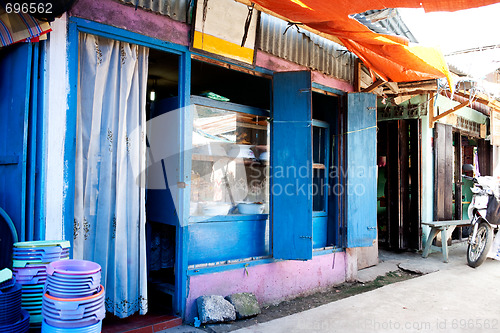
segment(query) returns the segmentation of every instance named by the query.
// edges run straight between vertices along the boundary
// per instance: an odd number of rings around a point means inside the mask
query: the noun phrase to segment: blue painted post
[[[26,210],[25,214],[26,218],[26,240],[30,241],[34,239],[35,227],[35,217],[34,213],[35,207],[35,192],[36,170],[36,158],[37,154],[36,147],[37,134],[38,96],[38,82],[39,54],[39,43],[33,43],[32,51],[33,57],[31,69],[32,73],[31,75],[32,79],[30,83],[30,105],[28,124],[27,157],[27,178],[26,183],[27,187],[26,204]]]
[[[68,111],[66,115],[66,132],[64,150],[64,184],[66,185],[63,197],[63,225],[64,239],[71,241],[70,255],[72,258],[73,246],[74,207],[75,177],[76,136],[77,114],[78,73],[78,53],[79,35],[77,23],[70,20],[68,30],[68,60],[69,68],[68,73],[69,79],[68,106]]]
[[[183,110],[180,125],[180,145],[181,151],[179,164],[180,179],[188,185],[184,188],[180,189],[179,201],[178,205],[179,209],[178,215],[180,224],[177,226],[176,249],[176,271],[175,282],[176,286],[175,299],[176,310],[183,319],[185,314],[186,301],[188,294],[188,278],[187,274],[188,268],[188,260],[189,240],[188,228],[190,192],[191,158],[190,154],[185,154],[186,151],[191,149],[191,139],[192,131],[189,129],[191,125],[191,116],[187,110]],[[191,56],[188,51],[180,56],[179,67],[179,93],[180,107],[185,108],[190,105],[191,83]]]
[[[37,102],[38,106],[38,114],[36,124],[36,153],[36,166],[35,189],[35,204],[34,213],[35,221],[34,240],[41,240],[45,239],[46,222],[45,218],[46,178],[46,164],[45,166],[47,132],[46,115],[47,105],[44,96],[47,86],[46,63],[46,59],[47,45],[46,41],[42,41],[40,44],[39,72],[38,70],[38,98]]]

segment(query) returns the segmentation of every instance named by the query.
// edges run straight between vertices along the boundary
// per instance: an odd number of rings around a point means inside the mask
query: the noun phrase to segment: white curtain
[[[77,136],[74,236],[74,258],[94,261],[102,265],[102,283],[105,288],[107,310],[122,319],[137,312],[144,315],[147,311],[147,282],[145,228],[145,192],[143,178],[138,175],[145,169],[146,156],[145,123],[146,88],[148,63],[148,48],[86,34],[81,34],[79,44],[79,76]]]

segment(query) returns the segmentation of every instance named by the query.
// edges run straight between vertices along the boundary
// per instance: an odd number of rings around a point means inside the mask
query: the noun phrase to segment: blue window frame
[[[313,177],[313,217],[328,216],[328,175],[330,156],[330,127],[328,123],[323,121],[313,119],[312,147],[313,155],[312,163]]]
[[[67,185],[67,189],[64,196],[64,235],[66,239],[73,240],[74,196],[75,178],[74,180],[75,163],[76,121],[78,81],[78,44],[80,32],[92,34],[103,37],[144,46],[157,50],[179,55],[178,107],[188,107],[191,103],[191,57],[197,55],[189,51],[188,47],[160,40],[118,28],[80,18],[69,17],[68,42],[69,83],[67,123],[64,157],[66,167],[64,171],[64,180]],[[176,229],[176,248],[175,279],[174,309],[183,316],[185,308],[185,301],[187,296],[188,278],[188,245],[190,240],[188,223],[189,219],[189,189],[180,189],[179,195],[176,197],[179,225]],[[182,112],[178,121],[178,130],[177,134],[181,151],[178,163],[180,177],[189,183],[191,167],[191,155],[182,153],[185,149],[189,149],[191,132],[186,124],[190,124],[192,120],[187,112]],[[244,107],[233,111],[266,116],[270,115],[268,111],[255,108]],[[250,215],[258,224],[268,220],[267,215]],[[271,71],[261,68],[255,68],[253,71],[270,75]],[[260,247],[265,246],[269,248],[269,244],[261,244]],[[240,218],[244,221],[250,217]],[[209,56],[203,58],[216,59]],[[205,100],[205,104],[213,102]],[[197,96],[194,100],[201,100]]]
[[[65,159],[64,181],[67,187],[64,197],[64,235],[66,239],[73,240],[74,199],[75,177],[76,131],[77,108],[79,40],[79,33],[82,32],[139,45],[179,55],[179,82],[178,86],[179,108],[190,104],[190,74],[191,56],[187,47],[178,45],[114,27],[80,18],[72,17],[69,19],[68,42],[69,84],[67,122],[67,129],[65,141],[64,161]],[[183,316],[187,291],[187,254],[188,237],[187,230],[179,226],[176,230],[176,271],[175,282],[176,288],[174,296],[174,309]],[[188,196],[187,191],[183,191],[179,197],[179,219],[188,218],[183,215],[183,204]],[[186,171],[185,161],[179,159],[179,169],[182,176]],[[185,119],[180,119],[181,123],[185,123]]]

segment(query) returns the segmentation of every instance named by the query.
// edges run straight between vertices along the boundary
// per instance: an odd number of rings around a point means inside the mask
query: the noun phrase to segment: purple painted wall
[[[170,19],[169,17],[140,9],[136,10],[131,6],[111,0],[103,0],[99,1],[91,0],[78,0],[70,12],[70,15],[87,19],[131,31],[162,40],[186,46],[190,43],[189,37],[190,29],[189,25]],[[307,67],[296,64],[261,51],[257,49],[256,62],[256,66],[268,69],[274,71],[283,71],[306,70]],[[313,71],[312,73],[313,81],[326,86],[348,92],[352,92],[354,89],[350,83]]]
[[[298,295],[311,293],[345,281],[345,251],[330,254],[315,256],[310,261],[284,261],[248,267],[248,276],[243,268],[216,273],[190,276],[188,288],[189,292],[186,304],[185,321],[190,322],[197,316],[196,299],[203,295],[219,295],[226,296],[233,293],[244,292],[253,292],[260,304],[270,304],[294,297]]]
[[[110,0],[102,0],[98,1],[92,0],[79,0],[71,10],[69,15],[79,17],[131,31],[162,40],[186,46],[189,46],[189,35],[190,27],[186,24],[172,20],[169,17],[140,9],[136,10],[132,6]]]

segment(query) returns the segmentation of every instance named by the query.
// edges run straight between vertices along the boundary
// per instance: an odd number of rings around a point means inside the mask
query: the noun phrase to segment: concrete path
[[[358,281],[368,282],[391,271],[396,271],[400,268],[420,271],[427,275],[397,283],[331,303],[303,312],[241,329],[233,332],[278,333],[306,332],[311,333],[338,332],[347,333],[368,332],[465,332],[469,333],[482,332],[500,332],[500,262],[489,259],[477,269],[468,268],[466,261],[466,242],[450,246],[449,263],[444,263],[441,253],[431,253],[428,258],[422,258],[420,253],[395,253],[381,250],[379,253],[380,265],[358,271]],[[176,328],[163,331],[162,333],[200,333],[205,331],[186,325]]]
[[[443,258],[441,252],[433,252],[426,258],[422,258],[421,253],[411,252],[396,253],[379,249],[379,257],[380,263],[375,266],[360,270],[357,275],[357,280],[362,283],[366,283],[375,280],[378,276],[382,276],[390,272],[400,269],[412,271],[421,274],[428,274],[440,270],[453,268],[453,267],[466,264],[466,256],[467,242],[454,244],[449,247],[449,263],[443,262]]]
[[[367,332],[500,332],[500,262],[489,259],[477,269],[470,268],[465,263],[448,266],[442,270],[409,280],[385,286],[375,290],[321,306],[317,308],[235,331],[239,333],[252,332],[288,333],[295,332],[321,333],[328,332],[346,332],[350,333]]]

